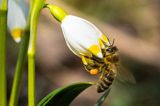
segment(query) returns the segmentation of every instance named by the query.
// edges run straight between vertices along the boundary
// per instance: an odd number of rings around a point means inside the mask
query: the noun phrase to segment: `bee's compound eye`
[[[107,51],[111,53],[112,51],[113,53],[113,49],[112,48],[108,48]]]
[[[97,75],[98,73],[98,69],[92,69],[89,71],[91,75]]]

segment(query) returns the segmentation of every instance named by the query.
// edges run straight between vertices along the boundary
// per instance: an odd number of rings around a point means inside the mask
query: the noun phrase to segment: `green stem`
[[[19,95],[21,86],[21,82],[23,73],[23,67],[25,63],[25,58],[26,60],[28,46],[29,38],[29,33],[30,33],[27,27],[26,30],[24,32],[23,37],[21,43],[20,52],[19,50],[18,60],[16,66],[14,78],[12,87],[10,99],[9,104],[9,106],[17,106],[18,102]]]
[[[7,32],[6,34],[7,30],[7,2],[6,0],[2,0],[1,4],[0,5],[0,106],[7,106],[7,98],[6,91],[7,93],[6,86],[6,38]]]
[[[30,38],[29,42],[28,55],[28,106],[35,106],[35,54],[36,42],[37,26],[38,19],[40,12],[44,5],[44,0],[34,0],[33,4],[34,2],[33,7],[31,13],[30,28]]]
[[[28,54],[28,63],[29,61],[28,66],[28,106],[34,106],[35,104],[35,62],[34,55],[30,54]]]

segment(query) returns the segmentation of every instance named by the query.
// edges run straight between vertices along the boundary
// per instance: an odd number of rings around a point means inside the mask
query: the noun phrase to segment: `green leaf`
[[[81,83],[77,83],[65,86],[66,87],[59,88],[55,90],[50,93],[39,102],[38,106],[69,106],[69,104],[73,101],[76,96],[77,96],[84,90],[90,86],[94,84],[90,82],[79,82]]]
[[[108,95],[110,91],[110,89],[109,89],[105,91],[103,95],[102,93],[102,95],[98,100],[95,105],[96,106],[101,106],[105,100]]]

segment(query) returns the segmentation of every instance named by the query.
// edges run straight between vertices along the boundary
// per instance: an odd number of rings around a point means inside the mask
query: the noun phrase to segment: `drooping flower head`
[[[101,42],[103,41],[109,45],[110,45],[108,38],[94,25],[90,22],[86,20],[76,16],[70,15],[67,14],[64,10],[57,6],[54,6],[48,5],[48,9],[49,7],[52,14],[57,20],[61,22],[61,26],[64,36],[65,39],[68,46],[73,53],[80,57],[84,55],[85,56],[91,56],[93,55],[99,58],[103,58],[103,56],[101,50],[102,46],[103,46]]]
[[[25,2],[25,0],[9,0],[8,3],[8,13],[7,22],[9,30],[13,38],[16,42],[20,42],[22,33],[26,26],[26,18],[28,14],[28,6]]]
[[[119,62],[119,58],[118,51],[117,47],[113,45],[114,43],[114,39],[111,45],[108,38],[98,29],[95,25],[88,21],[79,17],[71,15],[68,15],[64,10],[59,7],[56,6],[46,5],[50,10],[53,16],[60,22],[61,22],[61,26],[65,40],[69,48],[73,53],[81,58],[85,68],[87,72],[88,72],[92,75],[99,75],[99,78],[97,82],[96,81],[97,87],[97,92],[100,93],[105,91],[110,90],[111,85],[117,75],[117,63]]]
[[[60,22],[61,22],[61,26],[64,37],[68,47],[73,53],[81,58],[84,65],[91,64],[89,63],[94,64],[91,60],[87,59],[86,57],[90,58],[95,57],[99,59],[100,60],[104,61],[103,55],[105,54],[102,52],[103,48],[105,48],[106,45],[109,46],[111,45],[108,39],[95,25],[88,21],[79,17],[71,15],[68,15],[64,10],[59,7],[55,6],[47,5],[47,6],[50,10],[53,16]],[[98,69],[94,69],[90,71],[90,74],[92,74],[96,75],[98,73]]]

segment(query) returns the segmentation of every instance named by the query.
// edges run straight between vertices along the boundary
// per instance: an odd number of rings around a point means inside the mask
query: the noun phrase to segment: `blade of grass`
[[[35,106],[35,54],[36,42],[37,26],[38,19],[40,12],[44,5],[45,1],[46,0],[34,0],[34,3],[32,0],[33,5],[32,3],[33,7],[31,12],[30,27],[30,38],[29,42],[28,55],[28,106]]]
[[[79,82],[77,83],[76,83],[69,85],[56,89],[50,93],[45,97],[38,103],[38,106],[69,106],[72,101],[82,92],[86,89],[94,84],[95,83],[87,82]]]
[[[0,106],[7,106],[7,97],[6,82],[6,46],[7,32],[6,34],[7,30],[7,0],[2,0],[0,6]]]

